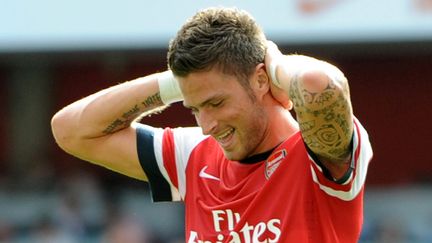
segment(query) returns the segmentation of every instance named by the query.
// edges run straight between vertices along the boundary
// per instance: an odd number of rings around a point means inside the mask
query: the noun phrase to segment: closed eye
[[[188,109],[190,109],[192,114],[196,116],[199,112],[199,110],[207,107],[208,108],[217,108],[222,107],[225,102],[226,99],[222,97],[213,97],[203,102],[199,105],[197,106],[200,108],[198,108],[194,106],[190,106],[183,102],[183,106]]]
[[[209,103],[210,106],[215,108],[221,106],[223,104],[223,100],[220,100],[220,101]]]

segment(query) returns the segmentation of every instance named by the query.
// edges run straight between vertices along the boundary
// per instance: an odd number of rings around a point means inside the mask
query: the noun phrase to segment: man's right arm
[[[98,92],[75,102],[65,107],[54,115],[51,122],[52,129],[55,140],[62,149],[71,154],[79,158],[107,168],[125,175],[142,180],[148,180],[140,165],[137,153],[136,140],[136,120],[145,113],[161,109],[165,107],[160,95],[158,81],[162,73],[147,76],[123,83]],[[170,74],[170,70],[162,74]]]

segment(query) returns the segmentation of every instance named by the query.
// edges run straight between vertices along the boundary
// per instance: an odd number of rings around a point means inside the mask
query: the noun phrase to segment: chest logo
[[[265,173],[266,178],[269,179],[271,176],[276,170],[284,158],[286,157],[287,153],[285,149],[281,149],[283,150],[279,150],[274,153],[266,160]]]
[[[208,167],[209,166],[204,166],[199,173],[199,176],[202,178],[210,179],[220,181],[220,179],[214,176],[207,173],[206,170]]]

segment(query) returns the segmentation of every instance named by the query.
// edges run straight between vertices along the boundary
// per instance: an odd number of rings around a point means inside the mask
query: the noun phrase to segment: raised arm
[[[279,51],[274,43],[270,42],[267,50],[266,62],[268,69],[271,74],[273,83],[272,92],[276,98],[286,104],[288,99],[292,101],[303,138],[308,147],[316,154],[335,175],[343,173],[337,169],[346,166],[339,166],[350,160],[351,150],[351,141],[353,133],[353,117],[348,84],[347,80],[341,71],[334,66],[326,62],[309,57],[298,55],[291,55],[285,56]],[[336,170],[331,168],[336,166]]]
[[[98,92],[75,102],[67,106],[55,114],[51,122],[53,134],[56,141],[61,148],[67,152],[79,158],[105,167],[131,177],[143,180],[148,180],[139,163],[136,146],[136,140],[135,121],[141,116],[147,112],[151,112],[162,109],[165,105],[160,96],[158,79],[173,78],[170,70],[166,72],[152,75],[126,82],[120,84]]]

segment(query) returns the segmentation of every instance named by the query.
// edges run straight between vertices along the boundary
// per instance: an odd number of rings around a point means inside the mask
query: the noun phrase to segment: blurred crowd
[[[30,182],[30,178],[23,179],[29,183],[23,184],[15,179],[3,177],[0,184],[0,242],[37,243],[94,243],[98,242],[117,243],[176,243],[184,241],[183,223],[183,209],[181,203],[152,203],[148,191],[148,187],[145,183],[112,174],[108,182],[93,174],[83,171],[78,171],[67,176],[59,178],[54,176],[43,180],[32,174],[34,181]],[[115,183],[120,183],[116,187]]]

